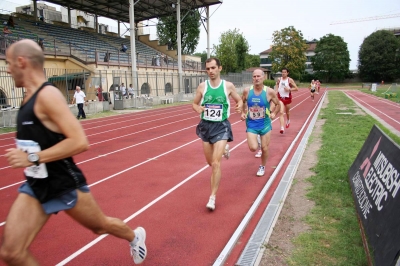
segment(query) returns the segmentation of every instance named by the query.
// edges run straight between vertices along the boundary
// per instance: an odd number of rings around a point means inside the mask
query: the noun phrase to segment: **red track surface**
[[[396,130],[400,132],[400,104],[395,103],[391,101],[358,91],[345,91],[347,95],[369,110]]]
[[[199,121],[199,117],[189,105],[150,110],[94,120],[81,121],[91,145],[90,150],[75,157],[75,161],[84,172],[94,196],[106,215],[126,219],[131,227],[143,226],[147,232],[148,257],[142,265],[212,265],[245,215],[311,112],[322,94],[316,96],[316,101],[312,103],[307,89],[302,89],[294,95],[291,114],[291,125],[283,135],[279,134],[279,121],[273,122],[273,130],[265,177],[255,177],[261,159],[256,158],[248,149],[246,141],[245,124],[241,122],[238,114],[233,114],[229,119],[232,125],[235,140],[231,144],[231,159],[222,161],[222,178],[216,201],[216,211],[210,212],[205,208],[210,192],[210,182],[211,168],[206,166],[201,143],[195,132],[195,128]],[[99,237],[71,220],[66,214],[60,213],[50,219],[31,246],[31,251],[42,265],[55,265],[79,251],[79,255],[73,257],[67,265],[132,265],[127,242],[111,236]],[[9,168],[4,156],[0,156],[0,224],[4,222],[9,209],[17,194],[18,185],[11,185],[23,181],[22,171]],[[256,214],[228,259],[227,264],[234,264],[280,180],[281,174],[268,193]],[[13,134],[1,134],[0,139],[0,148],[6,149],[13,146]],[[3,223],[0,227],[0,235],[4,227]]]

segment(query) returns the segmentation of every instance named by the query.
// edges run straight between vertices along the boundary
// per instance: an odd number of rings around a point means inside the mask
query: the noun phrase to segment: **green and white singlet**
[[[205,108],[204,112],[200,115],[201,119],[213,122],[220,122],[225,120],[229,118],[230,112],[230,106],[229,95],[226,86],[225,80],[221,80],[220,84],[215,88],[211,86],[209,80],[205,80],[205,88],[201,102],[201,106],[204,106]]]

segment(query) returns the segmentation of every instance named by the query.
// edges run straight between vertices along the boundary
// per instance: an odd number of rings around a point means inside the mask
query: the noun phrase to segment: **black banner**
[[[371,247],[375,265],[395,265],[399,259],[400,245],[400,178],[399,174],[400,168],[400,147],[395,143],[375,125],[374,125],[369,135],[357,157],[348,172],[353,196],[359,217],[361,221],[368,240],[369,247]]]

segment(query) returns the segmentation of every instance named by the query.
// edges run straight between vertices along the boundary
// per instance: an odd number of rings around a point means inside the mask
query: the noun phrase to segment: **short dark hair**
[[[210,57],[212,58],[208,58],[206,61],[206,63],[209,63],[213,61],[214,60],[219,68],[221,65],[221,63],[219,59],[214,57]]]
[[[281,73],[284,69],[285,70],[289,73],[289,72],[288,68],[285,67],[281,69]]]

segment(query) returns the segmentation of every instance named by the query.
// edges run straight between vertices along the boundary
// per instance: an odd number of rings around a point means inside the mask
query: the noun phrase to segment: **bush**
[[[300,81],[303,82],[311,82],[312,79],[317,80],[318,78],[315,74],[311,74],[306,72],[306,73],[302,76]]]
[[[270,86],[268,87],[274,88],[274,87],[276,83],[274,80],[264,80],[263,84],[266,86]]]

